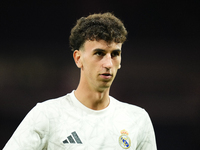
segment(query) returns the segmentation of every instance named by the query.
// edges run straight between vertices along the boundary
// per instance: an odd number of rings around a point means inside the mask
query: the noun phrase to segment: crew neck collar
[[[110,101],[108,106],[106,108],[99,110],[94,110],[87,107],[83,104],[76,98],[75,93],[74,95],[75,90],[74,90],[70,93],[70,97],[72,98],[74,104],[79,108],[88,113],[93,114],[104,114],[110,110],[112,106],[112,98],[113,97],[109,96]]]

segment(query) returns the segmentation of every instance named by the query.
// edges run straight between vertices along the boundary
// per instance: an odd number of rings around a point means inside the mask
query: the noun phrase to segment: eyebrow
[[[95,52],[105,52],[106,50],[98,48],[93,50]],[[115,51],[120,52],[121,52],[121,49],[115,49],[113,50],[112,49],[112,53],[114,51],[117,52]]]

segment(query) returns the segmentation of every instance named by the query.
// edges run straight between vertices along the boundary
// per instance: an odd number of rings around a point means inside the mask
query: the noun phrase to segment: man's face
[[[86,41],[81,49],[82,50],[77,51],[80,55],[79,63],[78,67],[81,68],[81,82],[85,84],[84,85],[92,89],[90,90],[95,90],[100,92],[110,87],[116,75],[117,71],[120,67],[121,59],[121,51],[122,43],[117,43],[113,42],[109,43],[103,40],[96,41],[88,41],[90,40]]]

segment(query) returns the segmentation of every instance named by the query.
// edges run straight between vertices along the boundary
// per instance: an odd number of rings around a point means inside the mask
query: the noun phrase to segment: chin
[[[108,89],[110,89],[111,85],[103,85],[105,86],[101,86],[100,85],[99,90],[103,92],[104,91]]]

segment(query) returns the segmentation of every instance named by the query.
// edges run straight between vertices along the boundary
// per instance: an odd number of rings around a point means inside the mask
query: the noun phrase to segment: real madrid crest
[[[126,130],[122,130],[121,132],[121,136],[119,138],[119,143],[122,148],[127,149],[131,146],[131,141],[129,137],[128,136],[128,132]]]

